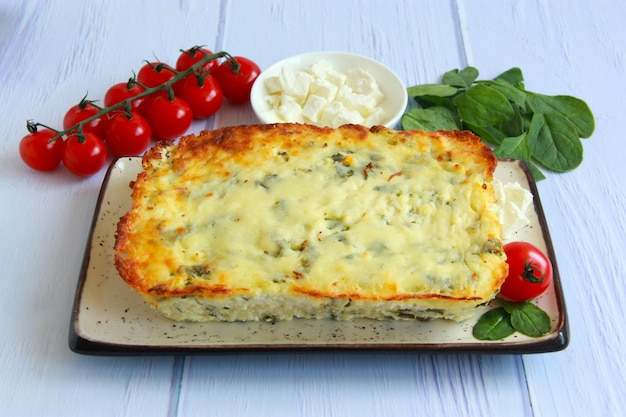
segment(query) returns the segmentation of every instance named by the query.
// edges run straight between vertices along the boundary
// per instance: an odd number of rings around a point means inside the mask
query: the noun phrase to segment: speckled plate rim
[[[520,354],[553,352],[565,349],[569,342],[569,331],[566,310],[556,258],[537,188],[528,167],[522,160],[500,160],[499,165],[503,165],[525,177],[529,191],[533,194],[535,220],[540,230],[534,233],[543,241],[534,243],[544,247],[554,266],[554,278],[548,295],[543,295],[537,300],[541,307],[547,307],[553,323],[553,329],[549,334],[537,339],[516,336],[512,336],[502,341],[435,341],[423,339],[392,340],[398,333],[406,332],[411,323],[420,327],[431,326],[430,334],[436,333],[441,326],[447,326],[443,331],[454,331],[459,326],[463,326],[466,334],[471,323],[453,323],[437,320],[427,322],[361,321],[354,327],[366,329],[371,336],[373,328],[379,336],[378,340],[362,337],[357,331],[352,339],[337,339],[337,333],[342,334],[345,322],[304,320],[297,323],[320,328],[325,326],[332,327],[334,331],[324,332],[325,337],[320,339],[310,338],[304,341],[280,339],[257,341],[222,341],[218,343],[192,341],[188,338],[177,335],[187,324],[176,323],[160,317],[158,313],[149,309],[133,321],[127,321],[123,314],[132,308],[114,303],[102,305],[102,300],[98,299],[102,294],[110,296],[112,291],[106,288],[94,297],[95,291],[89,288],[97,279],[96,270],[103,267],[95,264],[94,257],[98,257],[102,251],[112,251],[105,239],[114,239],[115,227],[102,227],[103,216],[116,212],[108,197],[112,192],[130,200],[130,191],[126,182],[126,191],[119,189],[119,177],[126,163],[139,164],[140,157],[115,159],[108,168],[96,205],[77,285],[69,331],[69,348],[76,353],[92,355],[140,355],[201,354],[235,352],[337,351],[400,351],[422,353],[461,353]],[[152,321],[165,320],[171,335],[164,339],[162,333],[154,344],[148,335],[132,336],[141,333],[143,324]],[[112,318],[119,320],[113,325],[126,334],[126,339],[122,341],[103,332],[88,329],[99,328],[92,323],[96,320],[105,327]],[[274,332],[276,323],[253,323],[252,328],[262,332]],[[122,286],[114,288],[114,292],[122,291],[124,297],[139,297],[119,279]],[[118,286],[116,271],[111,262],[105,281],[110,279]],[[242,324],[236,323],[221,323],[218,328],[229,332]],[[106,238],[95,235],[98,228],[105,230]],[[110,311],[116,308],[120,311],[115,318]],[[203,324],[189,324],[201,329]],[[386,334],[391,335],[392,339],[384,339]],[[241,331],[250,332],[250,327]],[[287,338],[294,335],[286,332]]]

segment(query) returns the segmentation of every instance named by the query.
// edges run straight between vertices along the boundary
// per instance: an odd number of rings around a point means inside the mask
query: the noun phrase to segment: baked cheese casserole
[[[115,262],[122,279],[169,319],[192,321],[288,320],[293,318],[376,319],[418,319],[426,318],[465,319],[494,297],[508,273],[491,178],[498,162],[491,150],[469,131],[395,131],[379,126],[370,129],[352,124],[333,129],[301,124],[276,124],[227,127],[181,138],[178,143],[159,143],[142,157],[143,170],[132,185],[132,209],[121,218],[116,233]]]

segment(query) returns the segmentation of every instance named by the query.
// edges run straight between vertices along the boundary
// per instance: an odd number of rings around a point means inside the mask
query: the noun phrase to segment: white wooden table
[[[489,1],[485,0],[418,1],[370,0],[357,2],[324,0],[301,2],[285,0],[157,1],[4,1],[0,5],[0,268],[2,281],[0,336],[0,414],[14,416],[319,416],[616,416],[626,411],[626,377],[624,308],[626,269],[626,145],[624,123],[626,104],[626,5],[622,0]],[[16,152],[27,118],[58,126],[66,109],[88,92],[90,97],[102,97],[109,85],[126,79],[153,55],[170,63],[183,48],[198,44],[252,58],[263,68],[293,54],[317,50],[343,50],[370,56],[393,68],[407,85],[438,81],[446,70],[472,65],[480,69],[482,78],[490,78],[515,65],[523,69],[528,89],[542,93],[575,95],[587,101],[596,116],[597,128],[592,138],[584,141],[585,160],[576,171],[550,176],[538,185],[557,257],[568,308],[571,342],[562,352],[530,355],[375,353],[300,353],[179,356],[102,357],[78,355],[68,350],[68,330],[75,288],[92,215],[105,170],[87,180],[75,178],[62,169],[46,175],[27,169]],[[225,106],[215,118],[193,124],[191,130],[255,122],[250,106]]]

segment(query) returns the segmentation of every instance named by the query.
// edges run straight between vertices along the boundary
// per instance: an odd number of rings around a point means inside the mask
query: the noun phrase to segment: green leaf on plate
[[[502,307],[498,307],[488,311],[482,315],[474,326],[472,333],[475,338],[481,340],[501,340],[513,334],[515,330],[510,321],[510,314]]]
[[[551,329],[551,320],[548,314],[533,303],[526,301],[528,302],[514,303],[508,303],[504,302],[502,308],[510,314],[510,321],[513,328],[521,333],[531,337],[539,337],[548,333]]]

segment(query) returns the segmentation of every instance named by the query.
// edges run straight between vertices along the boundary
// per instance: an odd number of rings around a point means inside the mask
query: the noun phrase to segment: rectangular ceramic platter
[[[551,316],[552,332],[540,338],[530,338],[517,333],[502,341],[484,342],[472,337],[472,327],[480,315],[493,305],[477,310],[475,317],[462,323],[442,320],[418,321],[384,321],[364,320],[344,321],[303,319],[280,322],[241,322],[231,323],[217,322],[197,323],[175,322],[163,317],[139,297],[119,276],[114,266],[114,241],[117,221],[132,206],[129,185],[141,169],[141,157],[117,159],[109,168],[97,204],[76,294],[70,333],[70,348],[77,353],[98,354],[200,353],[222,351],[283,350],[287,349],[332,350],[409,350],[434,352],[473,351],[496,353],[534,353],[560,350],[566,347],[568,341],[566,315],[554,253],[536,187],[526,165],[520,161],[504,160],[499,162],[495,176],[504,183],[516,182],[532,192],[534,199],[534,209],[529,213],[530,225],[519,231],[512,239],[531,242],[548,253],[555,267],[554,284],[535,302]]]

